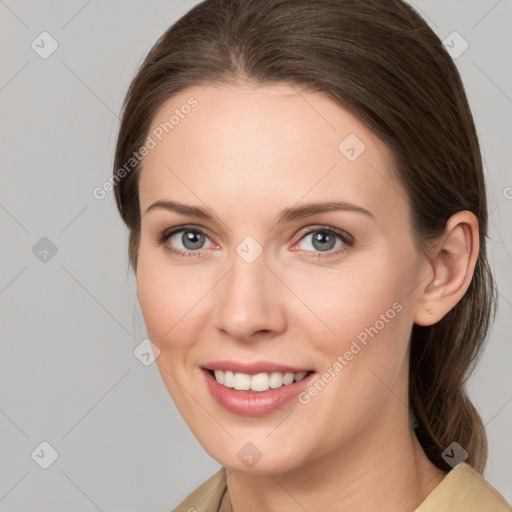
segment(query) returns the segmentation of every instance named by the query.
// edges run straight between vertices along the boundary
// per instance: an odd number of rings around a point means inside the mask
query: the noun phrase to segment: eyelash
[[[306,257],[323,258],[333,257],[340,255],[354,245],[354,239],[347,233],[336,228],[323,226],[317,226],[304,233],[296,243],[300,242],[304,238],[309,235],[320,232],[334,235],[341,239],[343,245],[334,252],[328,251],[319,251],[314,254]],[[202,234],[209,238],[207,234],[203,229],[191,226],[181,226],[171,230],[167,230],[161,233],[156,242],[160,245],[164,245],[170,237],[179,232],[192,232],[198,234]],[[191,250],[185,251],[174,249],[169,245],[165,245],[165,249],[178,257],[184,258],[199,257],[203,254],[201,250]]]

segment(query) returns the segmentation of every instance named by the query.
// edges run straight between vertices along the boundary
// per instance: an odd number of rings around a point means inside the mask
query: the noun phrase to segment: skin
[[[393,172],[393,157],[387,147],[356,119],[325,96],[282,84],[260,86],[223,84],[189,88],[167,101],[154,118],[152,129],[165,121],[193,95],[199,104],[145,157],[139,183],[141,231],[137,270],[137,295],[150,338],[160,351],[157,363],[165,385],[184,419],[205,450],[227,469],[229,498],[234,511],[413,511],[446,475],[428,460],[410,427],[408,400],[408,359],[412,324],[431,325],[444,316],[460,299],[469,285],[478,253],[478,222],[472,213],[460,212],[450,219],[445,236],[424,255],[417,250],[412,233],[407,193]],[[214,360],[227,359],[244,362],[266,360],[312,369],[321,374],[349,349],[353,340],[397,302],[403,307],[307,406],[294,400],[272,413],[250,419],[226,411],[211,397],[199,367]],[[353,211],[333,211],[278,224],[276,218],[283,208],[328,200],[349,202],[371,211],[372,217]],[[207,235],[197,257],[179,258],[165,247],[194,252],[183,245],[182,232],[160,245],[156,242],[163,231],[185,225],[203,228]],[[336,237],[336,246],[324,252],[313,245],[310,230],[335,227],[349,233],[355,242],[338,255],[334,254],[344,243]],[[192,218],[160,208],[145,211],[157,200],[171,200],[212,210],[214,220]],[[348,134],[355,134],[367,147],[355,161],[349,161],[337,148]],[[253,263],[247,263],[235,250],[248,235],[256,239],[263,252]],[[236,454],[249,441],[263,454],[260,460],[249,469]],[[230,510],[227,493],[222,507]]]

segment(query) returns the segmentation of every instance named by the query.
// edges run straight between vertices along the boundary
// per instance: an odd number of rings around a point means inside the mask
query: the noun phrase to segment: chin
[[[295,469],[301,464],[298,452],[300,447],[288,446],[284,448],[267,441],[265,446],[257,441],[253,442],[249,441],[241,441],[231,440],[225,448],[218,444],[211,450],[209,446],[203,445],[203,446],[210,456],[216,460],[227,469],[249,474],[281,474]]]

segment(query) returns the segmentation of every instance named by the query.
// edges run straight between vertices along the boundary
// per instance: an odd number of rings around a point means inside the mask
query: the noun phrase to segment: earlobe
[[[424,280],[426,284],[420,287],[415,307],[414,323],[425,326],[433,325],[443,318],[458,302],[466,292],[472,279],[479,251],[479,238],[478,221],[475,215],[468,211],[462,211],[453,215],[447,223],[444,236],[432,249],[430,260],[430,269]]]

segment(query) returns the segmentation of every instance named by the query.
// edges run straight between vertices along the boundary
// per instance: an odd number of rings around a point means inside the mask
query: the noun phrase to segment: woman
[[[114,177],[117,205],[130,233],[129,254],[137,279],[137,295],[162,378],[185,421],[206,451],[223,467],[182,502],[175,511],[250,511],[357,510],[404,511],[512,510],[501,495],[481,477],[486,461],[486,436],[482,422],[463,386],[483,345],[494,313],[495,291],[486,255],[487,205],[479,142],[460,76],[441,42],[414,10],[400,0],[207,0],[194,7],[161,36],[144,61],[127,94],[115,156]]]

